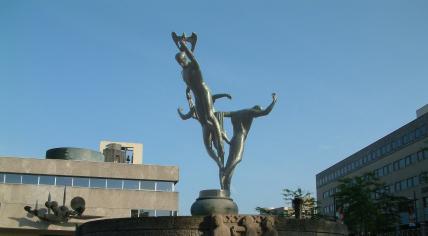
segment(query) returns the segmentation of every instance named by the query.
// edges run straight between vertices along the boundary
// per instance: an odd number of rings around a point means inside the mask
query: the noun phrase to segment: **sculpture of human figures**
[[[215,228],[212,231],[212,236],[230,236],[231,234],[230,228],[226,225],[224,224],[223,217],[222,215],[215,215],[212,217]]]
[[[274,227],[274,219],[271,217],[266,217],[262,222],[262,226],[263,232],[262,236],[278,236],[278,232],[277,231]]]
[[[215,115],[213,104],[216,99],[223,97],[231,98],[231,96],[227,94],[220,94],[212,96],[211,92],[203,79],[199,64],[194,56],[192,51],[188,49],[186,42],[186,38],[184,35],[179,39],[175,33],[172,33],[174,41],[180,50],[180,52],[176,54],[176,60],[182,68],[182,77],[187,86],[186,91],[186,95],[190,104],[191,96],[190,92],[193,93],[195,101],[194,107],[190,107],[191,110],[186,114],[182,114],[180,109],[179,112],[181,118],[186,119],[193,117],[199,121],[202,127],[204,144],[209,154],[216,162],[220,169],[224,169],[224,152],[223,137],[226,137],[224,132],[218,120]],[[216,148],[216,153],[214,152],[212,144]],[[196,46],[193,44],[192,49]]]
[[[257,105],[249,109],[245,109],[231,112],[223,112],[224,117],[230,117],[232,122],[233,128],[233,136],[230,142],[230,146],[228,158],[223,175],[223,177],[221,180],[221,188],[230,191],[230,185],[233,172],[236,166],[242,159],[244,149],[244,145],[249,131],[251,127],[253,120],[258,117],[268,115],[272,110],[276,102],[277,98],[275,92],[272,95],[272,102],[266,109],[262,109],[261,107]]]

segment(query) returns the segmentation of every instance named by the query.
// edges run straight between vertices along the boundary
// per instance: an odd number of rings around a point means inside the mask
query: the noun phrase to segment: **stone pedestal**
[[[237,215],[238,213],[238,207],[235,202],[231,199],[229,191],[225,190],[212,189],[210,190],[204,190],[200,191],[199,198],[192,204],[191,208],[191,212],[192,216],[205,216],[217,214],[226,215],[230,214]]]

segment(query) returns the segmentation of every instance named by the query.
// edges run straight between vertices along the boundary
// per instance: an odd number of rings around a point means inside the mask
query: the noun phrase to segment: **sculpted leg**
[[[216,163],[219,167],[221,169],[225,168],[223,162],[221,162],[219,157],[216,154],[213,149],[212,142],[212,138],[210,130],[207,126],[206,124],[204,127],[203,125],[203,137],[204,145],[209,155]]]
[[[230,145],[228,159],[225,168],[222,180],[225,189],[230,191],[230,188],[232,176],[235,168],[242,159],[244,144],[245,139],[243,135],[238,134],[233,137]]]

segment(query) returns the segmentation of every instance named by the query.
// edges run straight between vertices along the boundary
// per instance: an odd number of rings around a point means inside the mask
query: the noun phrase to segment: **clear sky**
[[[355,1],[333,0],[317,1],[302,0],[290,1],[132,1],[86,0],[62,1],[52,0],[30,1],[0,0],[0,155],[43,158],[48,148],[70,146],[97,149],[101,139],[144,143],[144,162],[149,164],[178,165],[180,169],[180,181],[177,187],[180,194],[180,215],[186,215],[201,189],[218,188],[217,167],[204,151],[200,126],[196,120],[181,121],[175,110],[180,106],[186,109],[185,86],[180,74],[180,68],[173,58],[177,50],[170,37],[171,32],[198,32],[199,41],[195,52],[203,71],[205,81],[214,93],[232,93],[233,100],[218,100],[216,110],[231,110],[247,108],[257,104],[268,106],[272,92],[278,93],[278,101],[271,115],[255,120],[247,140],[243,161],[238,165],[232,183],[232,196],[239,206],[242,213],[253,213],[256,206],[276,207],[284,205],[281,195],[281,189],[300,187],[315,194],[315,175],[326,168],[414,119],[415,110],[428,103],[428,1],[365,0]]]

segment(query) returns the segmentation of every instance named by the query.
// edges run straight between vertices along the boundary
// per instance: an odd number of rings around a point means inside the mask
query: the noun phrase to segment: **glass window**
[[[409,188],[414,187],[414,182],[412,177],[410,178],[408,178],[407,181],[407,187]]]
[[[419,151],[418,153],[417,151],[417,159],[418,161],[422,161],[424,158],[423,151]]]
[[[90,178],[90,187],[93,188],[106,188],[106,179],[100,178]]]
[[[403,190],[407,189],[407,181],[406,180],[402,180],[401,182],[400,180],[401,190]]]
[[[414,186],[420,185],[419,184],[420,180],[419,182],[419,176],[414,176],[413,178]]]
[[[404,135],[403,138],[403,144],[407,144],[409,141],[409,136],[408,135]]]
[[[173,183],[171,182],[157,182],[157,185],[156,190],[159,191],[165,191],[172,192],[173,190]]]
[[[72,186],[72,177],[58,176],[56,178],[56,185],[59,186]]]
[[[54,185],[55,183],[55,177],[53,176],[44,175],[40,175],[39,180],[39,184]]]
[[[139,188],[139,181],[137,180],[124,180],[123,187],[123,189],[134,190],[138,190]]]
[[[155,190],[155,181],[140,181],[141,183],[141,189],[146,190]]]
[[[137,218],[139,215],[139,210],[137,209],[131,209],[131,218]]]
[[[395,171],[399,170],[399,161],[394,161],[393,166],[393,170]]]
[[[424,152],[424,159],[428,159],[428,149],[425,149]]]
[[[388,175],[389,174],[389,170],[388,166],[384,166],[383,169],[383,173],[384,175]]]
[[[411,163],[411,156],[407,156],[406,158],[405,156],[405,166],[409,166]]]
[[[144,217],[155,216],[155,210],[140,209],[139,215],[140,217]]]
[[[23,175],[22,176],[22,183],[25,184],[33,184],[37,185],[38,183],[38,176],[36,175],[25,174]]]
[[[395,192],[401,191],[401,186],[399,181],[395,183]]]
[[[4,173],[0,173],[0,183],[4,183],[4,176],[5,174]]]
[[[168,210],[156,210],[156,216],[171,216],[172,214],[172,212]]]
[[[13,183],[17,184],[15,183],[20,184],[21,182],[21,175],[19,174],[6,174],[6,179],[5,179],[6,181],[4,182],[9,183]]]
[[[73,177],[73,186],[78,187],[89,187],[89,178],[87,177]]]
[[[122,184],[123,180],[119,179],[107,179],[107,188],[114,189],[122,189]]]
[[[409,142],[411,142],[415,140],[415,131],[411,131],[413,132],[409,133]]]
[[[418,162],[417,161],[417,155],[418,154],[414,153],[412,154],[411,155],[411,164]]]
[[[405,159],[400,159],[399,162],[399,169],[406,167],[405,166]]]

